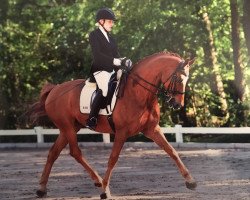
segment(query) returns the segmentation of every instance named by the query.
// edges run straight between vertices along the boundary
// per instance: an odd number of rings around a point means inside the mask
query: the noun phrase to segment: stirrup
[[[85,127],[91,129],[91,130],[95,130],[97,125],[97,118],[96,117],[92,117],[92,118],[86,120],[86,124]]]

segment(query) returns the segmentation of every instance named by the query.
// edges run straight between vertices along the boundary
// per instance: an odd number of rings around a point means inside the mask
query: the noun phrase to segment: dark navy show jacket
[[[97,71],[103,71],[112,72],[114,68],[113,61],[114,58],[119,58],[120,56],[118,52],[117,44],[116,43],[114,39],[108,34],[109,42],[108,42],[106,38],[99,28],[90,33],[89,38],[89,40],[91,47],[93,57],[93,61],[91,69],[91,73],[93,73]]]

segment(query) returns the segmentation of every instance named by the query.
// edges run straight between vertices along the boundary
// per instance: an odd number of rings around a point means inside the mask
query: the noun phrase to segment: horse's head
[[[170,107],[175,109],[179,109],[184,106],[184,98],[186,86],[187,81],[189,77],[189,70],[191,65],[193,64],[194,60],[195,59],[188,59],[184,61],[184,60],[179,63],[174,71],[170,77],[168,72],[165,76],[163,72],[162,78],[161,82],[162,81],[164,88],[163,87],[163,92],[165,97],[165,101],[169,106]]]

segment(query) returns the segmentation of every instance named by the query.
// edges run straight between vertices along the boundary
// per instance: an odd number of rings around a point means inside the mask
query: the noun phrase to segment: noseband
[[[181,70],[185,67],[184,66],[185,61],[183,59],[178,65],[176,69],[168,78],[162,85],[163,86],[158,86],[154,84],[149,82],[137,74],[130,74],[130,76],[135,76],[147,84],[156,88],[156,92],[152,91],[148,88],[143,85],[138,81],[134,79],[139,85],[150,92],[155,95],[159,94],[164,96],[166,101],[168,102],[172,99],[174,95],[181,94],[185,94],[185,92],[178,91],[177,88],[177,83],[181,83],[183,81],[177,76],[177,72],[181,72],[183,75],[188,76]],[[170,82],[167,88],[166,90],[164,86],[164,85],[169,81],[170,79]]]

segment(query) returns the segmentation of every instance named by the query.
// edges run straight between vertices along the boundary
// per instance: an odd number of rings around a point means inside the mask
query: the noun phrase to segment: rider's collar
[[[107,33],[104,28],[100,25],[99,24],[99,28],[104,35],[108,42],[109,42],[109,38]]]

